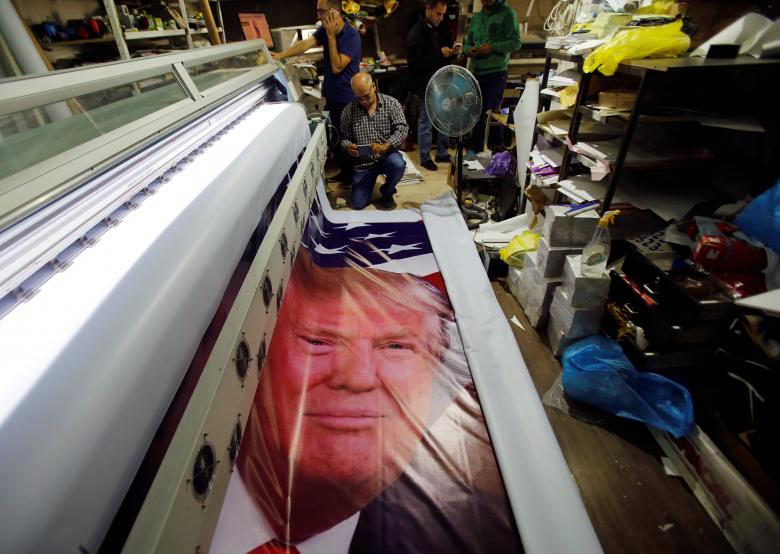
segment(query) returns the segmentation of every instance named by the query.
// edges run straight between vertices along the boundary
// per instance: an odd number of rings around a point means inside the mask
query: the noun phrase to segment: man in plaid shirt
[[[381,198],[376,205],[381,209],[393,209],[396,205],[393,199],[396,189],[396,185],[402,177],[405,169],[405,162],[398,150],[405,141],[409,129],[401,105],[395,98],[379,93],[370,75],[366,73],[358,73],[352,79],[351,84],[356,97],[343,111],[341,121],[342,146],[352,159],[353,169],[351,202],[354,209],[362,209],[370,202],[377,176],[384,173],[386,179],[385,184],[380,187]],[[370,154],[359,149],[357,145],[370,148]]]

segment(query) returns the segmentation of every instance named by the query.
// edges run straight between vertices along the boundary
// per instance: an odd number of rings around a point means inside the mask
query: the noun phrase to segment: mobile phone
[[[373,155],[373,153],[372,149],[370,145],[357,145],[358,152],[358,156],[363,157],[369,157]]]

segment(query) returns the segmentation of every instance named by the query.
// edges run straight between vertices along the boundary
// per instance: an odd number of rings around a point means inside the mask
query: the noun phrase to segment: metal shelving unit
[[[683,57],[679,58],[627,61],[618,66],[617,74],[639,77],[635,100],[629,113],[624,117],[619,117],[624,126],[617,151],[603,159],[611,166],[607,186],[597,183],[604,190],[601,209],[602,213],[609,209],[625,170],[653,171],[686,168],[703,168],[708,160],[688,155],[660,156],[638,162],[627,159],[638,124],[642,122],[641,114],[647,107],[646,101],[648,90],[668,84],[670,77],[694,72],[696,76],[718,72],[742,72],[759,70],[780,69],[780,59],[756,59],[746,55],[731,60]],[[584,73],[582,69],[583,57],[570,55],[561,51],[548,50],[540,90],[546,89],[553,60],[561,60],[576,63],[580,73],[579,88],[568,133],[570,144],[577,145],[583,117],[593,117],[595,111],[585,104],[591,82],[592,74]],[[571,163],[575,160],[588,166],[587,156],[573,151],[567,144],[563,144],[564,151],[559,174],[559,182],[570,179]],[[647,123],[666,124],[690,122],[688,118],[649,118]],[[552,99],[549,95],[540,95],[540,111],[548,110]],[[539,134],[551,136],[537,125],[534,141]],[[555,142],[562,143],[560,137],[554,137]],[[600,141],[587,141],[596,145]],[[597,187],[588,187],[594,191]]]

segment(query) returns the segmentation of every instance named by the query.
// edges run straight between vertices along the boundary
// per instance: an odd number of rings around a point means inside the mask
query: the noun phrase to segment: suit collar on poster
[[[245,553],[275,538],[274,534],[262,513],[256,508],[249,495],[237,470],[231,477],[216,530],[214,534],[210,550],[214,554]],[[357,512],[335,526],[295,545],[300,554],[315,554],[325,552],[336,554],[347,554],[361,513]]]

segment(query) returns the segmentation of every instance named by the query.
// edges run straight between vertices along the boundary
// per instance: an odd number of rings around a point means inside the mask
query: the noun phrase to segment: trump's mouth
[[[367,411],[345,411],[333,412],[329,411],[327,412],[306,412],[304,415],[311,421],[317,424],[330,429],[346,431],[367,429],[378,425],[381,420],[384,416],[375,412]]]

